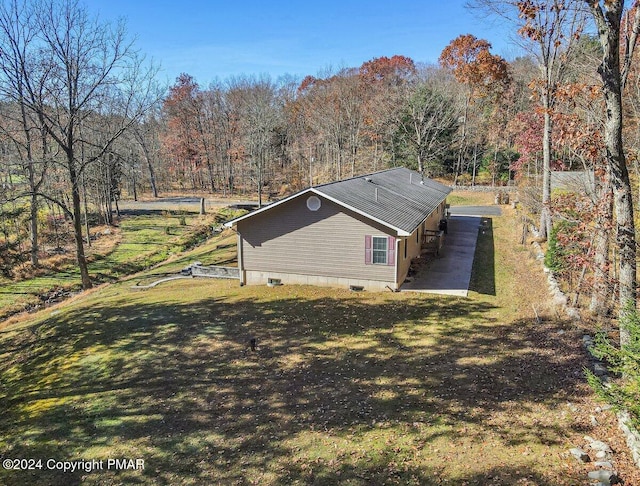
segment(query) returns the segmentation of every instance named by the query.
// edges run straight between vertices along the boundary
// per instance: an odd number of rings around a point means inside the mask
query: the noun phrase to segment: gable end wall
[[[365,265],[365,235],[394,236],[392,231],[328,200],[320,197],[322,203],[319,210],[311,211],[306,207],[307,194],[258,215],[239,222],[237,227],[242,242],[242,265],[246,284],[258,283],[265,284],[268,278],[280,278],[283,283],[308,283],[318,285],[362,285],[383,288],[387,285],[396,288],[396,265]]]

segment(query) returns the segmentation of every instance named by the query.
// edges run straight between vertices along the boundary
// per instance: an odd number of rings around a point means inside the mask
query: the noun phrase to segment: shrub
[[[548,245],[544,260],[545,266],[555,273],[560,273],[564,266],[564,257],[561,246],[558,242],[558,234],[560,226],[559,224],[554,225],[548,238]]]
[[[585,370],[589,383],[600,397],[610,404],[618,411],[627,411],[635,428],[640,431],[640,315],[632,302],[620,321],[620,326],[628,331],[630,336],[629,342],[620,347],[612,343],[608,335],[604,332],[599,332],[596,336],[595,344],[592,350],[593,354],[607,363],[609,371],[616,375],[617,379],[606,383],[589,370]]]
[[[573,273],[578,272],[585,262],[584,257],[589,248],[585,247],[586,237],[583,230],[577,223],[565,220],[561,220],[554,224],[548,239],[548,246],[545,255],[545,265],[557,275],[570,280]]]

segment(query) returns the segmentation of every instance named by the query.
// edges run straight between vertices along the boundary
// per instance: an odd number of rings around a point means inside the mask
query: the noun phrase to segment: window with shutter
[[[395,265],[395,250],[396,240],[394,237],[365,235],[365,264],[390,265]]]
[[[372,264],[380,264],[384,265],[388,264],[388,239],[386,236],[382,237],[378,236],[372,236]]]

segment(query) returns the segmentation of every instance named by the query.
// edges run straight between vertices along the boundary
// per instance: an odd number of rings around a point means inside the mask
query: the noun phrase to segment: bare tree
[[[274,83],[269,78],[263,77],[261,78],[241,78],[236,80],[235,90],[240,94],[242,102],[240,112],[242,130],[245,141],[245,145],[258,195],[259,208],[262,206],[262,193],[265,181],[265,170],[273,155],[273,140],[275,131],[282,119],[282,110],[277,96],[278,90]]]
[[[30,73],[28,54],[37,41],[36,35],[37,31],[32,19],[31,6],[22,4],[14,0],[8,4],[0,3],[0,43],[2,50],[0,57],[0,95],[3,100],[0,127],[1,132],[12,141],[21,162],[21,167],[28,182],[28,193],[30,208],[30,249],[31,264],[36,267],[39,263],[38,217],[39,201],[38,193],[44,181],[48,166],[48,136],[37,118],[26,108],[25,103],[27,77]]]
[[[536,59],[540,72],[540,78],[536,84],[536,90],[539,94],[544,123],[543,140],[543,164],[542,205],[540,219],[540,236],[545,238],[550,234],[552,223],[549,209],[551,193],[552,130],[552,112],[556,100],[555,95],[558,85],[564,78],[572,51],[585,25],[585,15],[579,4],[580,0],[472,0],[471,4],[482,8],[515,24],[522,39],[521,45]]]
[[[435,168],[434,164],[451,147],[453,138],[458,127],[457,123],[460,115],[456,105],[448,95],[448,91],[433,75],[427,74],[427,78],[419,83],[406,86],[401,92],[400,106],[395,115],[395,124],[397,133],[415,158],[419,172],[428,176]]]
[[[112,27],[90,17],[86,9],[74,0],[35,0],[30,3],[34,32],[34,43],[23,51],[25,59],[23,65],[24,93],[20,103],[37,119],[39,124],[64,155],[58,162],[64,167],[70,196],[70,205],[58,198],[56,202],[72,217],[76,247],[76,256],[84,289],[91,287],[84,250],[81,219],[81,178],[86,167],[105,156],[111,144],[154,103],[153,68],[146,68],[128,40],[122,23]],[[12,13],[16,19],[25,20],[29,10],[14,8]],[[79,156],[82,146],[84,157]]]
[[[159,150],[159,124],[157,118],[152,114],[139,122],[132,125],[133,138],[138,145],[147,168],[149,175],[149,181],[154,199],[158,197],[158,191],[155,165]]]

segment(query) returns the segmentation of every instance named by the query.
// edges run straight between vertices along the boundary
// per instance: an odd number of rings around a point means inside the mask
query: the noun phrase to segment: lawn
[[[89,271],[94,284],[110,282],[160,263],[171,257],[175,258],[187,248],[192,246],[204,232],[216,224],[215,216],[209,217],[173,215],[166,213],[124,217],[117,228],[113,228],[111,236],[106,237],[114,240],[113,244],[104,244],[98,248],[86,248],[89,264]],[[74,292],[80,290],[80,275],[76,264],[73,262],[41,269],[43,275],[28,279],[18,280],[0,279],[0,319],[8,316],[18,311],[43,304],[41,299],[57,288]]]
[[[454,190],[447,198],[447,203],[453,206],[464,206],[487,205],[493,204],[495,199],[495,193],[500,192],[500,188],[496,188],[495,192],[461,190]]]
[[[46,470],[0,471],[0,484],[97,485],[126,484],[155,485],[244,484],[275,485],[305,484],[526,485],[584,485],[587,468],[568,455],[567,449],[581,444],[584,433],[610,441],[611,417],[602,414],[596,427],[589,420],[595,405],[580,370],[587,363],[580,342],[581,332],[545,306],[546,290],[538,264],[528,257],[528,249],[517,246],[517,227],[509,210],[506,215],[483,223],[469,299],[404,293],[352,292],[303,286],[241,287],[234,281],[202,279],[173,281],[146,291],[131,291],[131,281],[111,285],[0,331],[0,407],[0,448],[4,458],[104,461],[104,470],[66,472]],[[108,458],[144,459],[144,470],[107,471]],[[258,342],[255,352],[248,345],[252,337]]]

